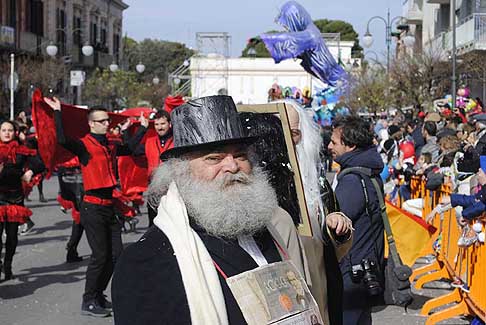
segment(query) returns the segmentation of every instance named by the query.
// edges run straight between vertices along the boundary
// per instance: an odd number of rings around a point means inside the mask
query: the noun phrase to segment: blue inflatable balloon
[[[309,14],[301,5],[294,1],[289,1],[282,6],[277,22],[285,28],[289,32],[261,34],[261,38],[276,63],[286,59],[295,58],[299,58],[303,61],[301,64],[306,71],[315,77],[333,87],[337,85],[338,80],[346,80],[346,73],[342,67],[338,64],[328,49],[320,32],[313,22]]]

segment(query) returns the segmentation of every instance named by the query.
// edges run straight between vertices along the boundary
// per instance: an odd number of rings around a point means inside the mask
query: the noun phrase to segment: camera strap
[[[386,206],[381,188],[377,180],[372,176],[372,172],[370,168],[362,167],[352,167],[342,170],[338,175],[338,180],[345,176],[347,174],[354,173],[361,177],[361,183],[363,187],[366,203],[366,208],[368,213],[369,198],[363,178],[365,176],[370,179],[376,192],[379,202],[381,218],[382,218],[385,230],[387,240],[391,257],[396,265],[401,265],[400,257],[399,257],[388,217],[386,210]]]

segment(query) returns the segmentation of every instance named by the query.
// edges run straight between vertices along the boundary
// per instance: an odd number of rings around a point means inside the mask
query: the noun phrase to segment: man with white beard
[[[158,207],[158,215],[154,220],[154,224],[140,240],[126,249],[117,264],[112,285],[112,297],[116,324],[245,324],[247,319],[225,279],[282,261],[289,256],[280,235],[269,222],[276,213],[285,213],[278,208],[276,196],[265,175],[260,169],[252,166],[248,157],[247,148],[255,139],[245,137],[232,98],[227,96],[211,96],[191,101],[175,109],[172,114],[174,148],[163,154],[164,164],[156,170],[148,191],[149,203]],[[303,265],[297,265],[300,272]],[[273,301],[277,305],[283,302]]]
[[[308,282],[312,293],[321,308],[321,313],[329,316],[329,325],[342,325],[343,317],[343,283],[338,261],[349,251],[352,243],[352,222],[348,217],[339,211],[339,206],[331,187],[325,177],[325,170],[321,164],[319,152],[323,141],[318,126],[302,107],[289,104],[287,110],[293,143],[297,154],[313,236],[311,237],[301,236],[310,275]]]

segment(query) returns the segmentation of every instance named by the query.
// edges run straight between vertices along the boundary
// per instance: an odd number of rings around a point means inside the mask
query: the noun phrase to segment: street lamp
[[[111,62],[113,63],[109,65],[109,67],[110,71],[114,73],[115,72],[118,70],[119,66],[114,62]]]
[[[370,35],[368,29],[363,38],[363,46],[367,48],[371,47],[371,46],[373,42],[373,38],[371,34]]]
[[[94,48],[87,41],[83,46],[81,50],[83,55],[87,57],[91,56],[94,52]],[[58,51],[58,47],[51,41],[49,45],[46,47],[46,51],[49,56],[54,57],[57,55]],[[56,31],[54,32],[61,31],[66,34],[66,33],[65,29],[59,28],[55,30]],[[74,29],[72,32],[73,34],[78,31],[82,31],[82,30],[78,28],[79,29]]]
[[[54,57],[57,55],[58,49],[56,45],[52,42],[50,42],[50,44],[46,47],[46,51],[49,56]]]
[[[118,71],[119,68],[118,63],[117,65],[115,61],[113,61],[112,64],[109,65],[109,68],[111,72],[115,72]],[[136,67],[136,71],[141,74],[142,73],[145,71],[145,65],[140,62]]]
[[[372,20],[379,19],[385,23],[386,35],[387,57],[387,73],[389,72],[390,60],[390,50],[392,39],[392,27],[394,23],[399,19],[406,19],[402,16],[397,16],[392,19],[390,17],[390,10],[388,9],[387,15],[386,19],[380,16],[375,16],[370,18],[367,23],[367,27],[366,32],[363,38],[363,43],[364,47],[369,48],[373,43],[373,37],[369,30],[369,26]],[[415,42],[415,36],[407,34],[403,40],[405,47],[412,47]]]
[[[158,85],[160,81],[160,80],[157,76],[152,79],[152,83],[155,85]]]
[[[145,65],[141,62],[139,62],[136,66],[136,71],[141,74],[145,71]]]

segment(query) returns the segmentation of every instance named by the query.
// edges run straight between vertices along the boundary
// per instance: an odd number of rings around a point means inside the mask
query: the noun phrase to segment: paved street
[[[93,325],[114,323],[112,318],[99,319],[80,315],[81,296],[83,291],[85,274],[89,249],[84,236],[79,248],[79,254],[85,257],[85,261],[75,264],[65,264],[65,245],[69,237],[71,228],[71,219],[70,214],[63,214],[60,210],[55,199],[57,195],[57,179],[53,178],[45,183],[44,190],[49,202],[42,204],[37,202],[38,196],[36,188],[31,196],[34,201],[26,203],[34,210],[33,220],[36,224],[32,234],[19,238],[19,245],[14,260],[13,270],[17,279],[6,282],[0,283],[0,325],[53,325],[80,324]],[[418,316],[422,304],[430,297],[446,293],[446,290],[428,289],[423,292],[424,296],[419,296],[406,313],[403,308],[391,307],[382,308],[374,313],[374,324],[424,324],[425,318]],[[123,234],[123,243],[130,243],[138,239],[147,227],[147,217],[145,212],[138,227],[138,233]],[[464,320],[454,319],[443,324],[468,324]],[[438,283],[433,285],[444,287],[445,283]]]

